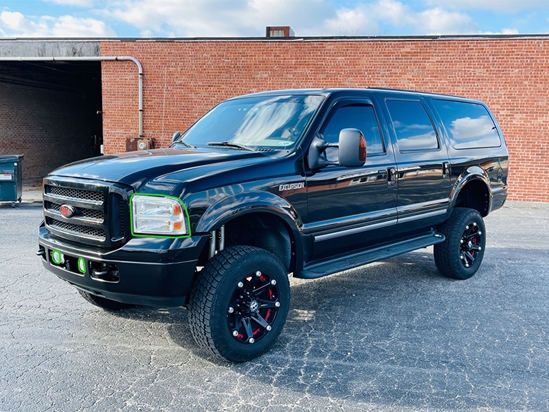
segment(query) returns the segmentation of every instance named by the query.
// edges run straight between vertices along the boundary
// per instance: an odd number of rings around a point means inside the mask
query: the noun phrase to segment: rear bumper
[[[39,230],[39,252],[44,268],[76,287],[92,294],[123,303],[152,306],[177,306],[184,305],[191,288],[198,259],[203,248],[208,240],[208,236],[196,236],[186,239],[133,239],[121,248],[111,251],[107,251],[75,244],[52,237],[43,225]]]

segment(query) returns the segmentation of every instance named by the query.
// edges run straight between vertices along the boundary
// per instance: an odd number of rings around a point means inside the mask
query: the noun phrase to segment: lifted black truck
[[[74,163],[55,170],[44,179],[44,222],[39,229],[39,253],[45,268],[76,287],[85,300],[110,311],[136,305],[187,306],[191,329],[196,342],[219,357],[235,362],[246,361],[266,352],[282,331],[289,310],[290,292],[288,276],[313,279],[434,244],[434,262],[443,276],[462,280],[475,275],[483,259],[486,237],[483,217],[503,206],[507,193],[508,153],[501,130],[487,106],[482,102],[444,95],[382,89],[277,90],[244,96],[221,102],[183,134],[176,133],[170,148],[105,156]]]

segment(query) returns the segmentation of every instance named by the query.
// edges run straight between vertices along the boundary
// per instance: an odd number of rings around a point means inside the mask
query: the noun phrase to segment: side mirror
[[[181,135],[182,134],[178,131],[177,131],[173,134],[172,139],[172,143],[174,143]]]
[[[360,130],[352,128],[342,129],[339,135],[339,165],[345,167],[358,167],[363,166],[366,160],[366,152],[367,154],[365,138]]]
[[[326,159],[324,152],[329,145],[325,141],[316,135],[309,148],[308,155],[308,164],[310,169],[313,170],[319,169],[325,167],[330,164]]]

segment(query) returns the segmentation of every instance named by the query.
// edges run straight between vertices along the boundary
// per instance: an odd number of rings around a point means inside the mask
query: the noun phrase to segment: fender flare
[[[300,261],[303,248],[303,235],[301,231],[302,221],[294,207],[286,200],[269,192],[259,191],[251,191],[227,197],[209,206],[200,219],[195,229],[195,233],[206,233],[218,229],[227,222],[241,216],[252,213],[267,213],[281,218],[288,228],[290,235],[295,243],[296,258]]]
[[[485,170],[478,166],[471,166],[464,171],[457,179],[451,191],[450,196],[450,206],[449,211],[453,210],[455,206],[460,193],[467,184],[475,180],[483,182],[487,190],[488,196],[488,202],[486,214],[490,214],[489,213],[492,207],[493,198],[493,194],[491,189],[490,182],[489,178]]]

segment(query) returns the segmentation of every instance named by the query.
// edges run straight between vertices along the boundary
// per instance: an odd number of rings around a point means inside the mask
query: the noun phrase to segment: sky
[[[304,36],[399,36],[471,34],[549,34],[549,0],[0,0],[0,38],[45,37],[74,37],[179,38],[196,37],[265,37],[265,26],[290,26],[297,37]]]

